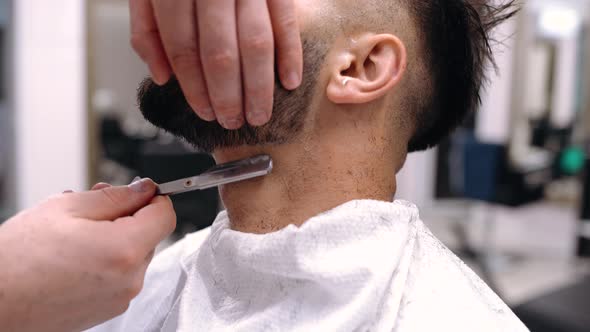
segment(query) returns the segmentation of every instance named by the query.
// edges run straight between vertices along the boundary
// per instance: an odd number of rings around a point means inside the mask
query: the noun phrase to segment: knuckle
[[[132,283],[125,289],[124,294],[125,301],[126,300],[130,301],[129,302],[139,295],[143,287],[143,282],[141,281],[136,281]]]
[[[297,30],[298,24],[298,22],[296,16],[288,14],[279,17],[277,21],[280,27],[286,32],[294,32],[296,28]]]
[[[119,191],[109,190],[111,188],[105,188],[100,190],[101,194],[102,194],[106,201],[114,205],[119,205],[125,199],[117,192]]]
[[[68,202],[68,200],[64,198],[63,194],[59,195],[53,195],[47,198],[41,205],[50,206],[57,206],[62,204],[66,202]]]
[[[139,255],[136,251],[129,249],[121,250],[115,253],[111,258],[111,264],[113,268],[117,271],[124,273],[128,273],[130,271],[135,269],[141,260]]]
[[[144,280],[144,275],[141,275],[141,277],[127,278],[119,281],[121,285],[119,289],[117,299],[118,305],[116,310],[122,313],[126,311],[129,307],[130,302],[138,296],[141,292],[143,288]]]
[[[168,201],[167,209],[168,214],[168,218],[166,220],[166,226],[167,226],[166,230],[170,233],[171,233],[175,230],[177,222],[177,216],[173,206],[172,202]]]
[[[128,300],[126,296],[122,296],[122,298],[120,302],[113,306],[113,315],[120,315],[124,313],[129,309],[130,305],[130,303],[133,298],[129,299]]]
[[[242,51],[246,52],[257,53],[269,53],[273,51],[274,45],[272,39],[264,35],[254,35],[245,38],[241,43],[242,47]]]
[[[207,65],[222,70],[229,69],[237,63],[237,56],[232,52],[228,50],[212,50],[205,53],[204,57],[204,61],[206,61]]]
[[[170,59],[173,64],[177,66],[182,68],[190,66],[194,66],[198,64],[199,60],[199,52],[194,48],[187,48],[185,47],[182,52],[176,52],[171,54]]]
[[[75,214],[76,208],[75,202],[71,200],[67,197],[63,195],[54,195],[48,198],[44,201],[37,207],[32,210],[42,211],[43,210],[56,214],[60,214],[71,215]]]
[[[176,228],[177,224],[177,217],[175,212],[173,211],[172,210],[170,220],[167,224],[167,230],[168,234],[172,234]]]

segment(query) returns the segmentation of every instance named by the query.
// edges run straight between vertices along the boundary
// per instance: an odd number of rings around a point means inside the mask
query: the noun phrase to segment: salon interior
[[[523,0],[521,13],[495,31],[496,68],[489,68],[490,81],[483,95],[481,109],[438,148],[411,155],[398,177],[398,198],[414,202],[420,207],[422,218],[435,235],[490,285],[532,331],[590,332],[590,0]],[[100,181],[116,184],[127,184],[138,175],[163,182],[198,174],[213,166],[212,159],[148,124],[137,109],[135,97],[137,85],[148,73],[129,45],[129,15],[126,0],[0,0],[0,222],[47,197],[67,189],[83,190]],[[179,220],[176,233],[162,248],[188,233],[208,227],[222,207],[215,189],[172,197]]]

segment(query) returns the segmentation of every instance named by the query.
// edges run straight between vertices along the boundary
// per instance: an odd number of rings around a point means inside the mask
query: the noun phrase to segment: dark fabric
[[[532,332],[590,332],[590,276],[580,282],[574,285],[537,298],[514,309],[515,314],[522,320]]]

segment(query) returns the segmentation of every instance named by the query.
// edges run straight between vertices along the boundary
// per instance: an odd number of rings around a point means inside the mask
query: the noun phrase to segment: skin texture
[[[406,147],[412,132],[411,127],[404,127],[398,113],[392,110],[391,103],[396,103],[396,89],[404,74],[407,60],[403,43],[394,36],[368,33],[357,35],[354,43],[344,38],[336,42],[335,46],[328,56],[305,124],[301,132],[287,144],[257,147],[238,147],[215,150],[214,155],[217,162],[221,163],[262,153],[271,154],[275,165],[274,172],[265,178],[222,187],[221,195],[230,217],[232,229],[243,232],[261,234],[277,231],[291,224],[299,226],[311,217],[355,199],[371,199],[390,202],[395,195],[396,185],[395,175],[402,167],[407,154]]]
[[[190,111],[179,93],[165,87],[161,90],[154,86],[140,94],[140,105],[145,116],[153,123],[183,138],[198,147],[212,151],[217,163],[223,163],[264,153],[271,155],[275,165],[273,173],[264,178],[226,186],[220,190],[234,230],[261,234],[276,231],[290,224],[300,225],[311,217],[354,199],[392,200],[396,189],[395,175],[405,161],[409,139],[413,133],[412,118],[405,107],[408,88],[405,79],[410,59],[406,43],[396,34],[360,29],[344,33],[335,22],[328,22],[340,12],[325,2],[302,2],[298,4],[301,15],[304,44],[305,67],[304,82],[314,81],[312,85],[302,87],[303,95],[275,93],[275,106],[273,120],[262,128],[225,131],[216,124],[207,125],[195,117],[189,119]]]
[[[38,206],[23,212],[8,221],[0,227],[0,265],[2,269],[0,276],[0,319],[3,331],[76,331],[83,330],[123,313],[131,301],[141,290],[146,270],[157,244],[171,233],[175,227],[176,218],[170,199],[163,197],[154,197],[156,187],[150,180],[144,180],[128,187],[112,187],[107,184],[97,184],[91,192],[79,193],[67,192],[49,199]]]
[[[296,11],[293,0],[251,0],[247,1],[221,0],[130,0],[132,37],[131,43],[139,56],[148,64],[155,82],[161,85],[165,83],[175,74],[189,103],[198,116],[207,121],[217,120],[225,129],[237,129],[248,123],[253,126],[265,125],[271,117],[274,81],[275,63],[283,86],[291,91],[301,85],[302,69],[301,43]]]

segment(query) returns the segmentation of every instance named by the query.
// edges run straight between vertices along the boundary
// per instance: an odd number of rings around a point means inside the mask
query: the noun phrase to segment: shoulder
[[[210,227],[201,231],[190,234],[163,251],[155,257],[149,268],[146,276],[146,280],[151,277],[152,278],[160,274],[169,274],[171,271],[182,270],[182,261],[187,257],[197,252],[205,241],[211,232]]]
[[[197,252],[210,234],[210,228],[188,235],[156,256],[150,265],[147,271],[143,288],[139,295],[132,301],[128,310],[123,315],[87,331],[96,332],[116,332],[153,331],[155,326],[160,326],[164,321],[179,294],[179,290],[184,286],[184,267],[182,263],[185,258]]]
[[[420,220],[417,225],[417,231],[411,266],[408,271],[407,283],[401,305],[400,322],[406,326],[408,330],[420,331],[433,330],[442,327],[458,331],[528,331],[507,305],[460,259],[438,240]],[[428,313],[428,319],[424,319],[424,313]]]

